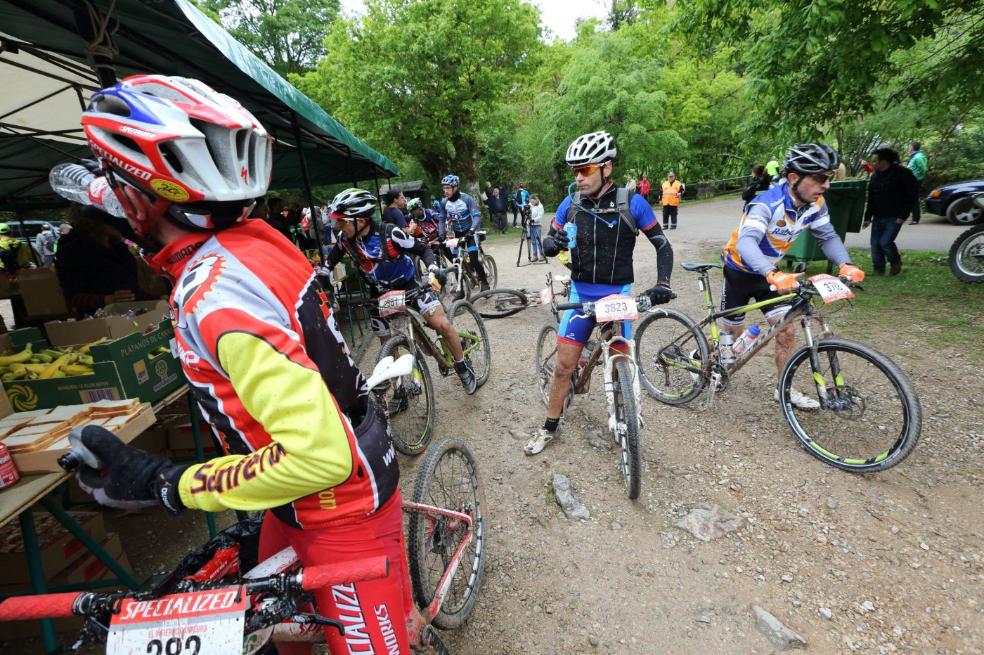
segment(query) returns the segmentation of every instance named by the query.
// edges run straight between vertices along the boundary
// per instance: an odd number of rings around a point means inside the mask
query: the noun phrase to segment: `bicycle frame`
[[[438,333],[432,340],[425,330],[426,320],[421,313],[406,304],[405,309],[406,316],[396,315],[389,317],[395,331],[402,331],[402,320],[407,320],[407,327],[405,333],[413,346],[434,358],[437,362],[442,375],[447,375],[453,370],[454,360],[450,350],[442,336]],[[465,357],[480,346],[480,339],[475,335],[468,332],[456,331],[462,342],[463,350]],[[416,334],[422,335],[418,343]]]
[[[710,288],[708,270],[700,273],[698,286],[704,292],[707,311],[707,316],[698,323],[697,327],[702,330],[705,326],[709,326],[715,361],[727,371],[729,375],[739,370],[758,352],[775,337],[782,328],[795,320],[799,319],[806,343],[812,350],[815,342],[810,325],[810,320],[817,320],[821,327],[821,337],[833,336],[826,319],[811,303],[796,292],[787,293],[771,299],[752,303],[728,310],[714,311],[715,305]],[[765,331],[750,348],[739,355],[734,362],[728,365],[721,363],[719,353],[720,331],[717,324],[717,319],[738,315],[786,302],[793,300],[789,310],[775,323],[770,323]]]

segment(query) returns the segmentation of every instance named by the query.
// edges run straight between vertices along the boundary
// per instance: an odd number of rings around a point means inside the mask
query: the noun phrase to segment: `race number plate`
[[[819,274],[809,278],[812,283],[823,299],[825,303],[829,303],[840,300],[854,298],[855,294],[839,278],[825,274]]]
[[[453,250],[457,248],[459,239],[457,238],[448,238],[445,242],[446,247]]]
[[[551,287],[546,287],[542,289],[539,295],[541,304],[550,304],[553,299],[553,293]]]
[[[634,298],[628,296],[616,295],[611,295],[598,300],[595,306],[595,315],[596,321],[600,323],[627,320],[634,320],[638,318],[638,310],[636,302]]]
[[[405,298],[405,291],[401,290],[396,290],[385,293],[379,297],[379,311],[381,317],[385,317],[399,313],[404,312],[406,307]]]
[[[241,655],[243,649],[244,617],[249,596],[242,587],[226,587],[206,591],[169,595],[158,599],[142,601],[127,599],[123,601],[119,613],[113,616],[106,644],[106,655]]]

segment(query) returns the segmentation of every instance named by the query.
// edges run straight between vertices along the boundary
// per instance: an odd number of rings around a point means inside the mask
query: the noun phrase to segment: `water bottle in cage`
[[[732,351],[736,357],[739,357],[753,346],[757,340],[761,332],[761,328],[757,325],[752,325],[747,328],[737,340],[735,340],[732,346]]]
[[[62,163],[53,167],[49,175],[49,182],[53,190],[60,196],[70,201],[85,205],[93,205],[117,217],[125,218],[126,214],[116,195],[107,183],[105,177],[96,175],[80,164]]]

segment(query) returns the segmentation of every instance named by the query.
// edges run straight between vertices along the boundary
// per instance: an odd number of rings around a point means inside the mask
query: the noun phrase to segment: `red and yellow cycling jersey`
[[[185,506],[208,511],[271,509],[285,524],[306,530],[361,519],[383,505],[397,489],[399,472],[383,415],[369,406],[365,381],[351,358],[331,313],[328,298],[315,279],[310,263],[289,241],[262,220],[252,220],[214,233],[185,235],[154,256],[153,263],[176,281],[171,300],[174,314],[177,352],[202,415],[228,454],[190,467],[181,477],[179,490]],[[346,415],[367,417],[354,429]]]

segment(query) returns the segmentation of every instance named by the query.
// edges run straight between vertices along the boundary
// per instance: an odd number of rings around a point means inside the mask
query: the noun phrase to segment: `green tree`
[[[325,53],[324,40],[331,25],[339,15],[340,0],[201,0],[200,5],[212,15],[219,14],[223,25],[235,37],[280,74],[284,76],[309,70]]]
[[[470,184],[478,181],[481,128],[531,68],[534,54],[539,47],[539,15],[534,6],[515,0],[494,3],[478,3],[467,0],[369,0],[365,17],[337,21],[326,42],[329,54],[312,73],[295,79],[302,89],[332,111],[348,127],[384,152],[400,151],[416,158],[434,181],[452,170]]]
[[[705,54],[725,46],[734,48],[735,58],[767,110],[759,116],[764,120],[777,120],[798,128],[804,137],[877,108],[884,82],[897,79],[889,103],[908,97],[920,100],[944,96],[951,102],[974,104],[984,98],[984,4],[982,0],[851,0],[791,0],[781,3],[764,0],[693,0],[680,15],[680,26],[694,48]],[[907,54],[921,51],[924,57],[912,58]],[[656,6],[665,6],[665,0],[655,0]]]

